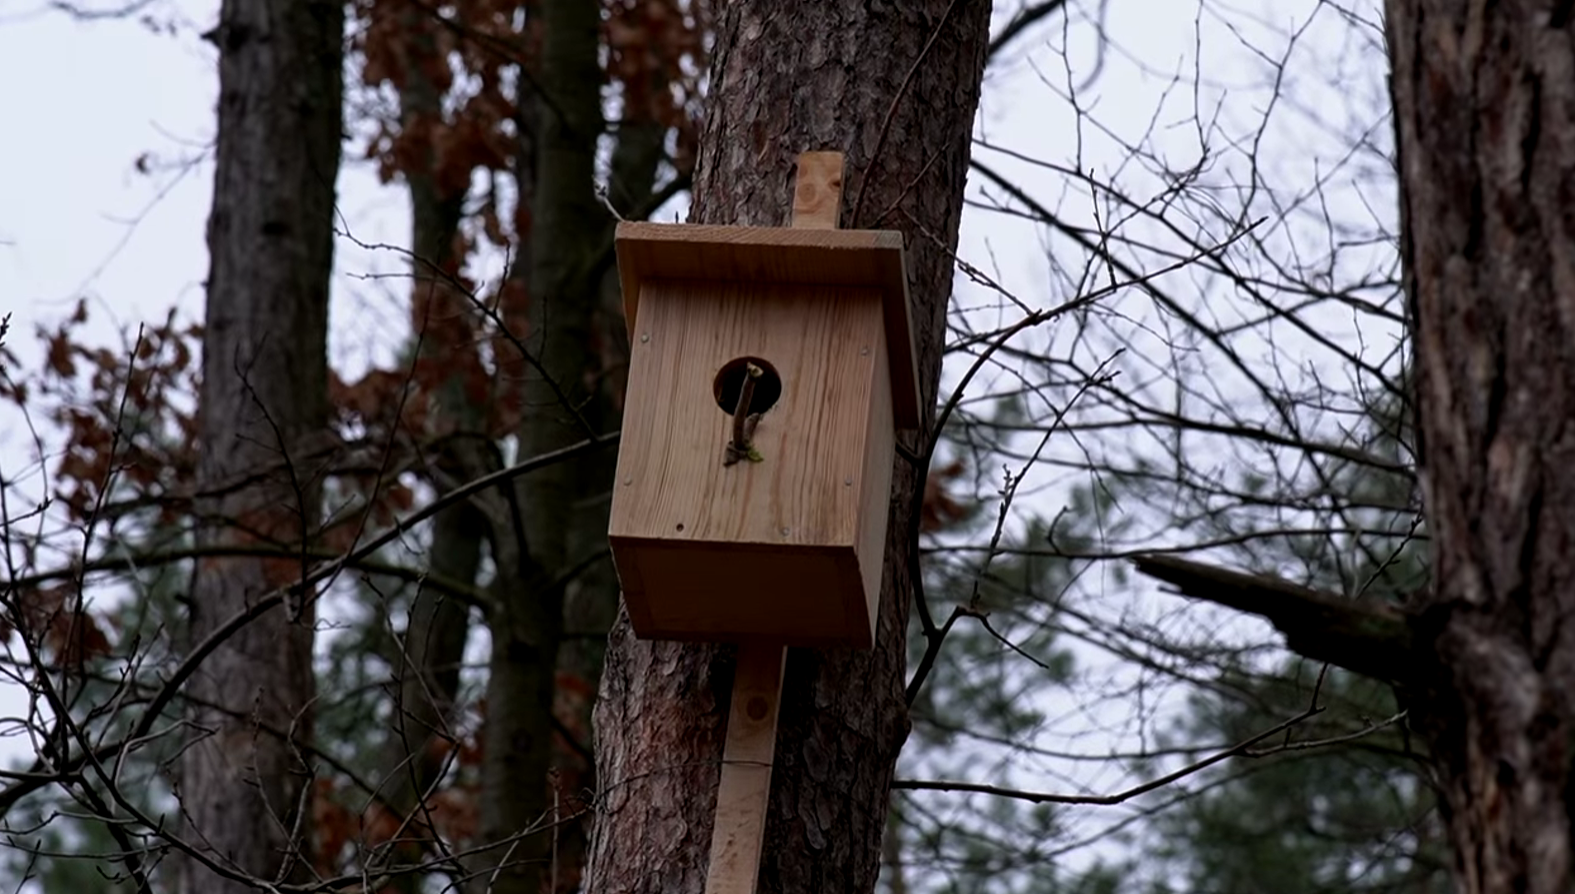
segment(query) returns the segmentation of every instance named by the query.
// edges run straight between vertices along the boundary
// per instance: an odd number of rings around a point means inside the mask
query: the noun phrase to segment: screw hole
[[[680,532],[684,531],[685,527],[684,523],[676,523],[676,531]]]
[[[782,381],[774,367],[768,362],[756,357],[740,357],[726,363],[717,374],[713,383],[713,394],[719,408],[730,415],[735,411],[747,373],[747,365],[752,364],[761,369],[762,373],[756,380],[750,402],[749,413],[763,413],[777,403],[782,393]]]

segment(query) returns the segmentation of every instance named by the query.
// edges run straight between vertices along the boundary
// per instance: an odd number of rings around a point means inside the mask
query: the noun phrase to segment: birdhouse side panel
[[[858,532],[855,553],[862,584],[862,600],[851,600],[846,609],[850,619],[858,619],[867,624],[871,644],[876,638],[884,570],[895,456],[895,418],[890,369],[886,361],[887,346],[883,338],[875,367],[874,398],[870,401],[867,429],[870,433],[865,450]]]
[[[675,540],[809,546],[853,546],[858,538],[875,383],[885,376],[880,295],[872,289],[823,286],[649,281],[643,284],[639,322],[631,336],[632,360],[613,512],[613,533]],[[727,465],[722,460],[734,426],[722,374],[744,360],[765,371],[754,393],[776,389],[776,401],[761,414],[751,437],[756,460]]]

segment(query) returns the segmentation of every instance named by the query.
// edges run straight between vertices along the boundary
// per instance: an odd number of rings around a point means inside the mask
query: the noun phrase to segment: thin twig
[[[480,492],[507,482],[520,475],[592,452],[617,443],[619,433],[611,433],[528,459],[509,467],[466,483],[414,512],[355,550],[333,561],[322,564],[303,579],[260,596],[216,628],[199,643],[195,643],[151,701],[138,723],[119,744],[126,744],[145,737],[164,710],[179,694],[186,682],[217,647],[238,631],[280,605],[287,594],[302,590],[370,556],[389,543],[405,535],[418,523]],[[53,782],[59,777],[41,775],[14,782],[0,791],[0,815],[27,795]],[[58,775],[72,771],[83,765],[81,756],[60,767],[51,768],[36,760],[28,772],[43,774],[43,770],[54,769]]]
[[[749,412],[757,380],[763,375],[763,370],[755,364],[746,362],[744,379],[741,386],[739,399],[732,416],[732,439],[726,450],[724,465],[731,466],[744,459],[755,459],[751,442],[755,424],[758,420],[758,415]]]
[[[988,794],[1036,803],[1078,804],[1107,806],[1119,804],[1132,798],[1163,787],[1231,757],[1247,753],[1252,746],[1307,720],[1326,709],[1316,706],[1252,737],[1236,745],[1166,775],[1113,795],[1070,795],[1012,789],[992,785],[944,780],[894,780],[892,789],[970,792]]]

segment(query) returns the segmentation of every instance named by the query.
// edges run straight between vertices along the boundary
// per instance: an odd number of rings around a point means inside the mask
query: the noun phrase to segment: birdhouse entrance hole
[[[782,394],[782,381],[776,369],[768,362],[757,357],[741,357],[725,363],[717,374],[713,383],[713,393],[718,407],[730,416],[736,411],[749,365],[753,365],[762,371],[756,379],[747,413],[752,414],[764,413],[778,402]]]

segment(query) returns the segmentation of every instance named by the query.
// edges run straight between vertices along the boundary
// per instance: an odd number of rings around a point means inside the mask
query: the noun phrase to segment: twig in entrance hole
[[[724,462],[724,466],[730,466],[744,459],[759,463],[763,459],[758,451],[753,448],[751,441],[755,428],[759,421],[761,414],[748,412],[752,399],[756,381],[764,372],[760,367],[752,363],[746,363],[744,379],[740,391],[740,395],[733,414],[733,437],[727,447]]]

